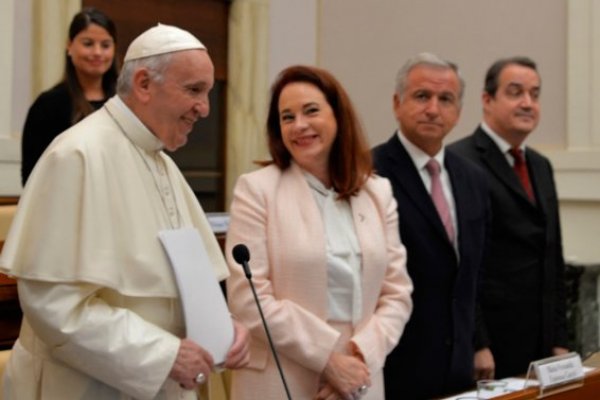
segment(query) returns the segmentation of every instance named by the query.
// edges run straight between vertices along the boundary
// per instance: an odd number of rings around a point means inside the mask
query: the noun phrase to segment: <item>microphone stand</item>
[[[257,304],[260,315],[268,340],[270,346],[278,369],[279,373],[281,377],[288,400],[292,400],[288,386],[276,351],[264,315],[258,298],[256,292],[251,276],[251,275],[246,274],[247,279],[251,288],[256,304]],[[249,267],[246,261],[243,261],[245,271],[249,271]]]

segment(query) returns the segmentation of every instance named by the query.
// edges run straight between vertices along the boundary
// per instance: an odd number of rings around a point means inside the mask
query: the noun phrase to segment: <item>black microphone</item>
[[[232,254],[235,261],[243,267],[247,279],[251,288],[256,304],[258,308],[263,325],[267,336],[270,349],[274,357],[288,400],[292,400],[281,365],[268,328],[262,309],[253,284],[251,271],[248,262],[250,259],[250,254],[248,248],[243,244],[237,244],[232,250]]]
[[[250,259],[250,254],[248,248],[242,244],[238,244],[233,248],[232,253],[234,260],[243,267],[247,280],[251,280],[252,276],[248,263]]]

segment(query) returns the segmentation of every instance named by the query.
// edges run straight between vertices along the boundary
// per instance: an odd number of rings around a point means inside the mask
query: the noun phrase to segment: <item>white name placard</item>
[[[584,376],[584,372],[580,356],[574,352],[562,355],[548,358],[534,362],[533,365],[537,378],[540,384],[541,389],[554,387],[569,383],[583,380]]]

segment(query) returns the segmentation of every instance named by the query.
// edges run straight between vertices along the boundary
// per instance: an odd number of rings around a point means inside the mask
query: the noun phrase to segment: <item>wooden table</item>
[[[583,386],[573,389],[560,392],[544,397],[544,399],[553,400],[600,400],[600,369],[596,369],[596,370],[588,372],[585,377]],[[538,398],[539,391],[539,387],[531,387],[515,392],[494,398],[494,400],[532,400]]]

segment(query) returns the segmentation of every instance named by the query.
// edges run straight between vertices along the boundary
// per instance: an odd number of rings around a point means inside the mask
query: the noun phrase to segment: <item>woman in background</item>
[[[74,16],[69,29],[69,37],[67,45],[64,76],[61,82],[49,90],[42,93],[29,109],[23,130],[22,143],[22,183],[24,186],[37,161],[46,148],[57,135],[102,106],[107,99],[114,95],[118,71],[117,61],[115,56],[116,30],[114,23],[103,13],[93,8],[86,8]]]
[[[266,399],[278,400],[286,398],[251,292],[242,270],[231,258],[231,249],[240,242],[249,248],[254,282],[293,399],[384,399],[382,369],[386,356],[397,343],[412,310],[412,284],[405,269],[406,253],[399,239],[396,205],[389,182],[373,175],[369,150],[350,99],[337,80],[326,71],[315,67],[293,66],[281,72],[272,88],[267,124],[269,147],[272,161],[263,163],[264,168],[241,176],[236,184],[226,245],[231,274],[227,284],[230,309],[234,316],[250,329],[253,337],[249,367],[232,373],[232,400]]]

